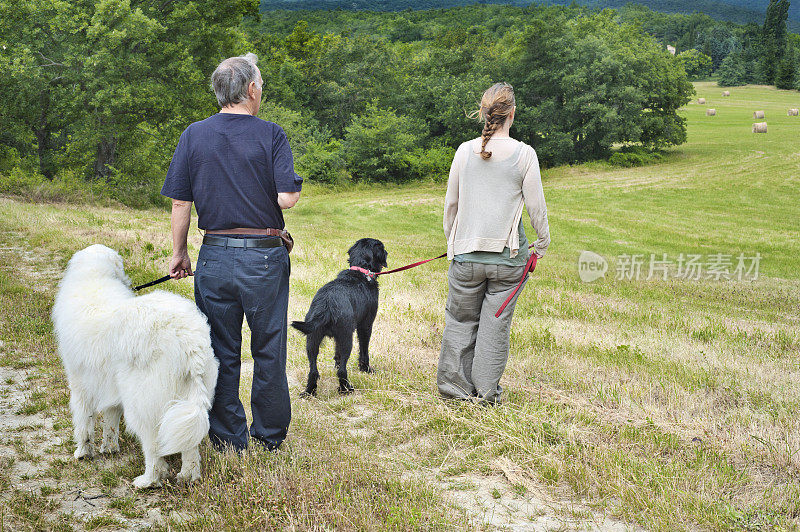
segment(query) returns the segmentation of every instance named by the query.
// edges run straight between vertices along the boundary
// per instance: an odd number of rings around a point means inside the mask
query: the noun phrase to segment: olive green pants
[[[449,290],[446,306],[445,325],[437,375],[438,391],[447,398],[473,399],[493,403],[499,402],[502,391],[499,381],[505,369],[509,354],[511,322],[517,295],[508,305],[499,318],[494,315],[520,280],[524,267],[452,261],[448,273]]]

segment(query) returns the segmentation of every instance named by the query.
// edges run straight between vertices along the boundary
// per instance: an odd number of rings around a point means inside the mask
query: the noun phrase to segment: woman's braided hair
[[[515,98],[513,88],[509,83],[501,82],[493,85],[483,93],[480,105],[480,109],[471,115],[473,118],[478,117],[485,122],[482,134],[482,145],[480,155],[484,160],[488,160],[493,153],[485,150],[486,145],[494,133],[505,123],[515,106]]]

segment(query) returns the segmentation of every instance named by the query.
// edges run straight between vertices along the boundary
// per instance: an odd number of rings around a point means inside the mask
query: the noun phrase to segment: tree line
[[[261,116],[285,127],[295,154],[298,172],[311,180],[330,183],[361,180],[398,182],[425,177],[445,176],[457,144],[480,133],[480,125],[466,115],[477,107],[481,92],[495,81],[504,80],[516,87],[518,104],[514,135],[535,147],[545,166],[607,158],[620,143],[652,149],[681,144],[686,138],[685,122],[677,113],[694,92],[681,64],[637,24],[621,20],[615,11],[595,12],[575,7],[517,7],[485,5],[422,12],[372,13],[346,11],[258,13],[257,3],[250,0],[167,2],[160,0],[78,0],[69,2],[0,0],[0,88],[4,103],[0,111],[0,190],[12,189],[15,182],[88,183],[128,203],[159,202],[158,190],[178,137],[185,126],[217,111],[208,80],[219,59],[253,50],[258,54],[265,86]]]
[[[0,0],[0,122],[0,189],[12,191],[21,184],[37,185],[37,178],[61,187],[88,183],[134,204],[159,201],[155,183],[162,178],[177,137],[187,124],[214,111],[214,100],[209,98],[208,80],[220,57],[247,46],[243,32],[239,29],[243,16],[258,16],[258,0],[172,2],[161,0]]]
[[[752,83],[774,85],[782,89],[800,89],[800,35],[788,31],[787,24],[790,2],[786,0],[769,0],[762,25],[751,23],[743,25],[716,20],[704,14],[698,13],[688,15],[657,13],[641,6],[630,5],[618,10],[620,20],[636,24],[664,44],[674,45],[690,79],[701,79],[716,76],[720,85],[731,86]]]
[[[582,5],[595,9],[615,8],[620,9],[630,5],[644,6],[656,12],[692,14],[703,13],[715,19],[743,24],[752,23],[762,24],[764,17],[764,12],[770,0],[638,0],[634,2],[627,0],[537,0],[538,4]],[[482,0],[478,3],[474,0],[262,0],[261,5],[262,11],[286,10],[354,10],[381,11],[428,10],[463,6],[477,3],[527,6],[534,2],[530,0]],[[789,27],[793,30],[800,30],[800,6],[793,6],[789,12]]]

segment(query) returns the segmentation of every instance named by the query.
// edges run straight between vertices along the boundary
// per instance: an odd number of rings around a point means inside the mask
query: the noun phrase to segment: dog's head
[[[79,277],[89,279],[117,279],[127,286],[130,286],[130,281],[125,273],[122,259],[118,253],[112,249],[100,244],[95,244],[75,253],[70,260],[67,268],[66,275]]]
[[[357,241],[348,251],[349,258],[348,262],[350,266],[355,266],[363,268],[376,273],[381,271],[381,269],[387,266],[387,253],[382,242],[379,240],[371,238],[364,238]]]

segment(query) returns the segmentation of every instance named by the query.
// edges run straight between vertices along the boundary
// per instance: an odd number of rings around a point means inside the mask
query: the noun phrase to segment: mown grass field
[[[686,106],[690,141],[650,167],[623,169],[600,163],[546,170],[543,180],[553,242],[516,306],[510,362],[503,381],[507,401],[498,409],[446,404],[437,398],[435,379],[446,294],[446,261],[381,278],[381,305],[371,348],[374,376],[351,372],[357,393],[341,398],[336,392],[330,344],[323,350],[318,398],[298,399],[307,369],[302,335],[289,332],[289,370],[294,416],[288,441],[278,454],[251,452],[240,458],[204,452],[204,479],[197,485],[137,493],[128,485],[144,466],[135,440],[127,436],[120,456],[73,463],[67,389],[52,337],[49,314],[58,276],[72,252],[98,241],[121,251],[134,284],[161,276],[171,252],[167,212],[24,202],[11,198],[0,199],[0,355],[3,407],[14,411],[15,421],[0,423],[0,529],[93,529],[145,526],[180,530],[263,529],[310,530],[492,530],[499,526],[572,529],[733,530],[798,529],[800,520],[800,118],[785,116],[788,107],[800,107],[800,93],[761,87],[732,88],[728,99],[715,84],[697,83],[697,93],[709,103]],[[399,187],[360,187],[333,191],[309,186],[286,220],[298,244],[293,253],[289,319],[301,319],[315,291],[344,267],[347,248],[360,236],[380,238],[389,250],[390,267],[437,255],[445,248],[440,222],[444,183]],[[757,280],[683,279],[672,264],[668,278],[646,279],[651,253],[675,261],[682,254],[733,256],[761,254]],[[602,254],[610,263],[606,278],[588,284],[579,280],[577,260],[582,249]],[[618,256],[644,255],[641,278],[617,279]],[[766,110],[769,134],[751,134],[754,110]],[[244,354],[243,400],[248,408],[251,362]],[[191,298],[189,280],[165,287]],[[190,238],[196,256],[201,236],[192,228]],[[717,108],[717,117],[705,117],[705,108]]]

